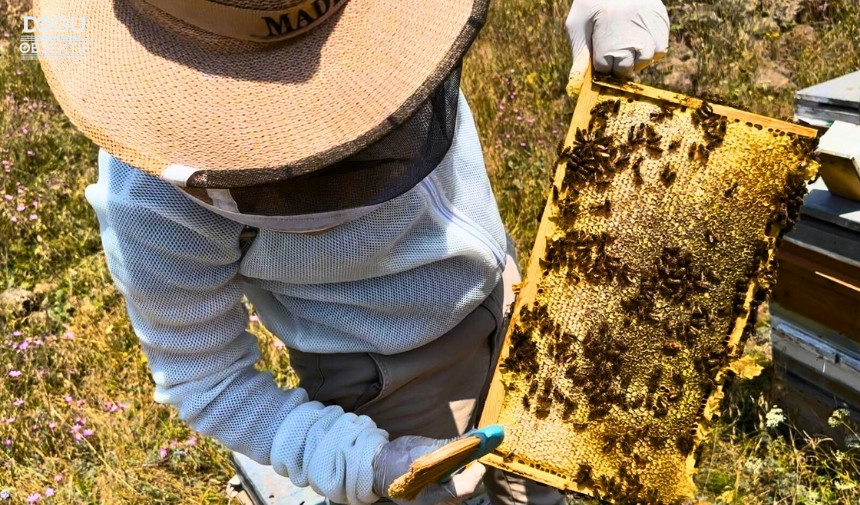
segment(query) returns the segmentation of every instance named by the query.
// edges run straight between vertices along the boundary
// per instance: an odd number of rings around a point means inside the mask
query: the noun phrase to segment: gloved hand
[[[630,77],[634,71],[640,70],[655,60],[664,56],[668,48],[669,30],[668,13],[661,0],[574,0],[565,24],[571,42],[573,62],[567,91],[578,93],[590,58],[593,58],[595,72],[611,73],[619,77]]]
[[[373,489],[375,494],[388,497],[387,491],[392,482],[402,475],[408,472],[413,461],[419,457],[437,449],[452,441],[415,436],[402,436],[382,446],[373,461],[374,476]],[[393,500],[400,505],[458,505],[474,493],[485,472],[485,467],[479,463],[474,463],[442,485],[431,484],[421,492],[414,501]]]

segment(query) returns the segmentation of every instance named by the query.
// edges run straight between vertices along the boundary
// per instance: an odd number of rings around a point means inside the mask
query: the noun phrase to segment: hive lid
[[[860,70],[853,73],[800,90],[795,94],[796,110],[796,118],[813,125],[825,127],[838,120],[860,125]]]
[[[835,121],[832,126],[820,139],[818,151],[822,156],[821,176],[832,194],[860,202],[860,126],[839,121]]]

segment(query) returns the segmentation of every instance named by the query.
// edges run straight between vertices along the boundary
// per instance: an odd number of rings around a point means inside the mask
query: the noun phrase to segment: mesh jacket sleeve
[[[86,197],[98,215],[108,266],[117,287],[125,299],[130,319],[147,358],[155,384],[155,401],[175,406],[181,418],[196,430],[261,463],[271,464],[278,473],[289,476],[297,486],[312,486],[315,491],[339,503],[372,503],[379,498],[372,491],[372,458],[389,437],[367,417],[343,412],[342,408],[309,401],[304,389],[280,390],[270,374],[253,368],[261,355],[255,337],[246,331],[248,316],[243,305],[239,263],[241,256],[238,239],[242,226],[203,209],[167,183],[129,167],[102,151],[99,158],[99,181],[86,189]]]

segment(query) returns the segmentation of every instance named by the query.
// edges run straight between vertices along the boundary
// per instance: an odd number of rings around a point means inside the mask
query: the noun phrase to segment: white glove
[[[392,482],[402,475],[408,472],[413,461],[419,457],[435,450],[452,441],[415,436],[402,436],[382,446],[373,461],[374,476],[373,483],[373,493],[388,497],[387,491]],[[400,505],[458,505],[474,494],[485,472],[485,466],[474,462],[443,485],[431,484],[421,492],[414,501],[393,500]]]
[[[593,58],[595,72],[611,73],[619,77],[630,77],[634,71],[640,70],[652,62],[664,56],[668,48],[669,30],[669,20],[667,11],[661,0],[575,0],[566,21],[565,26],[571,41],[573,61],[568,88],[578,93],[590,58]]]

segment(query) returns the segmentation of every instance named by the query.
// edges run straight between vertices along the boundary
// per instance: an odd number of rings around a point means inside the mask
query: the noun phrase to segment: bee
[[[702,144],[698,144],[696,148],[696,157],[703,160],[708,161],[710,154],[710,150],[708,146]]]
[[[620,107],[620,100],[615,100],[613,101],[606,101],[598,104],[593,107],[591,111],[591,115],[597,115],[603,117],[607,116],[611,111],[615,111],[616,107]]]
[[[688,150],[688,156],[691,161],[695,159],[697,151],[697,144],[693,143],[695,144],[691,144]]]
[[[704,145],[704,151],[709,154],[712,150],[719,146],[723,143],[723,139],[713,139],[708,142],[708,143]],[[706,158],[707,160],[707,155]]]
[[[647,410],[651,410],[653,408],[654,402],[654,396],[653,394],[649,392],[650,393],[646,395],[644,406]]]
[[[564,406],[562,414],[562,420],[568,420],[571,416],[575,410],[577,406],[575,402],[568,398],[566,398],[564,402]]]
[[[712,370],[720,366],[721,365],[723,360],[718,358],[711,358],[706,361],[707,368]]]
[[[731,198],[735,196],[737,194],[738,190],[738,182],[734,182],[728,189],[724,191],[724,197],[727,198]]]
[[[557,203],[559,198],[559,193],[558,189],[554,184],[552,187],[552,201],[553,203]]]
[[[526,410],[530,410],[530,397],[527,395],[523,395],[522,400],[523,408]]]
[[[618,471],[618,475],[621,479],[626,481],[631,475],[631,470],[629,462],[622,462],[619,467]]]
[[[556,153],[559,158],[564,158],[569,156],[571,152],[570,148],[565,145],[564,139],[561,139],[558,144],[556,149]]]
[[[663,352],[668,355],[674,355],[678,353],[682,347],[680,342],[676,341],[671,341],[663,343]]]
[[[608,415],[609,411],[609,407],[605,405],[601,405],[593,408],[590,411],[588,417],[589,420],[599,420],[604,418]]]
[[[648,443],[653,447],[658,448],[663,446],[666,442],[668,438],[662,435],[653,434],[648,437]]]
[[[668,150],[673,152],[677,150],[681,145],[681,140],[677,139],[672,141],[671,141],[668,147]]]
[[[718,241],[715,235],[710,230],[706,230],[705,233],[705,239],[708,244],[712,246],[716,245]]]
[[[672,117],[676,108],[666,105],[667,104],[662,104],[659,112],[655,112],[650,114],[650,119],[656,121],[661,121],[668,118]]]
[[[658,135],[652,125],[646,123],[644,132],[649,141],[655,140],[658,141],[662,139],[662,136]]]
[[[628,144],[633,145],[636,143],[636,127],[635,125],[631,125],[628,131]]]
[[[603,453],[608,453],[612,451],[616,446],[618,442],[619,437],[614,434],[608,434],[603,436],[603,444],[601,449]]]
[[[643,122],[633,129],[634,134],[633,138],[630,143],[632,145],[637,146],[642,144],[646,142],[646,138],[645,134],[646,128]]]
[[[693,450],[694,446],[694,440],[693,435],[689,434],[685,434],[678,438],[676,442],[677,447],[682,454],[687,455]]]
[[[548,405],[544,405],[539,403],[537,408],[535,411],[535,417],[538,419],[545,419],[550,414],[550,409]]]
[[[640,156],[633,164],[631,168],[634,175],[634,182],[636,185],[640,185],[644,183],[641,175],[640,168],[643,160]]]
[[[705,275],[703,272],[700,276],[693,281],[694,287],[702,291],[713,289],[714,286],[707,280]]]
[[[642,395],[637,395],[630,403],[630,407],[634,409],[639,409],[637,408],[641,407],[645,400],[645,397]]]
[[[664,167],[660,175],[661,181],[667,186],[671,185],[675,181],[677,174],[673,169],[672,171],[670,164],[667,163]]]
[[[660,381],[663,375],[663,368],[658,366],[654,368],[649,376],[647,386],[648,384],[648,391],[652,392],[656,391]]]
[[[657,141],[649,141],[645,146],[647,150],[653,154],[661,154],[663,153],[663,149],[662,149]]]
[[[575,135],[575,139],[580,143],[589,143],[592,139],[590,133],[583,129],[577,128]]]
[[[641,467],[648,465],[648,461],[645,457],[638,453],[634,453],[633,455],[633,459],[636,465],[636,466]]]
[[[602,204],[591,207],[593,212],[598,213],[609,214],[611,211],[611,203],[609,198],[605,198],[604,202]]]
[[[585,486],[591,487],[594,484],[592,472],[592,466],[585,464],[580,464],[580,465],[575,478],[576,482]]]
[[[661,395],[656,398],[656,403],[653,410],[655,417],[664,417],[668,414],[669,406],[668,401],[666,397]]]

